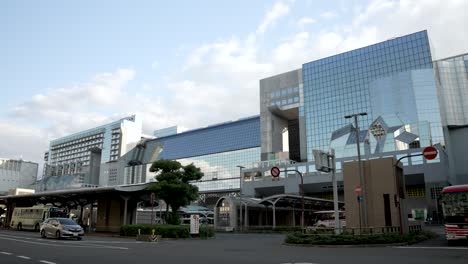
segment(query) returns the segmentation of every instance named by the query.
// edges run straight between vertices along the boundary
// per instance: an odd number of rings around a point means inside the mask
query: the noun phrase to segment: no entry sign
[[[427,147],[423,150],[423,155],[427,160],[431,160],[435,158],[436,158],[437,154],[438,154],[437,149],[431,146]]]
[[[279,176],[280,174],[280,169],[277,167],[275,166],[271,168],[270,172],[273,178],[274,176],[275,178]]]

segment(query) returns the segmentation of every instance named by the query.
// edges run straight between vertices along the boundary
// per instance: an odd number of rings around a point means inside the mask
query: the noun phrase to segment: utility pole
[[[357,114],[353,114],[345,116],[346,119],[353,118],[354,118],[355,127],[356,139],[357,150],[358,166],[358,171],[360,179],[360,184],[362,196],[362,200],[360,204],[362,207],[362,218],[363,226],[366,227],[368,226],[367,209],[367,200],[366,193],[365,178],[362,172],[362,165],[360,151],[360,133],[358,121],[358,116],[366,116],[367,114],[366,112],[362,112]]]

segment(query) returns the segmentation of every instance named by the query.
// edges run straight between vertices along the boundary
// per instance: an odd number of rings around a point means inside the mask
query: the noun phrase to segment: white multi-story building
[[[8,194],[9,190],[19,188],[32,188],[37,178],[38,168],[38,164],[36,163],[21,160],[5,159],[0,158],[0,195],[4,195]]]
[[[113,177],[112,172],[109,168],[111,163],[115,162],[123,155],[136,145],[141,138],[142,121],[138,116],[132,115],[104,125],[83,131],[51,141],[49,145],[49,149],[44,156],[45,164],[43,179],[37,188],[39,191],[94,186],[107,186]]]

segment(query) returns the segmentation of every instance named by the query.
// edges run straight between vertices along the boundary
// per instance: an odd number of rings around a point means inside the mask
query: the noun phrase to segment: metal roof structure
[[[95,200],[104,194],[127,194],[143,196],[148,196],[149,192],[147,189],[148,183],[142,184],[113,186],[109,187],[85,188],[64,190],[40,192],[39,193],[15,195],[0,196],[0,204],[5,204],[8,202],[26,202],[34,204],[40,203],[44,204],[49,203],[60,203],[63,205],[68,205],[85,204]]]
[[[259,204],[263,204],[263,205],[267,206],[275,204],[276,207],[295,207],[297,208],[301,206],[301,195],[285,194],[276,194],[278,195],[273,195],[265,198],[259,201]],[[320,210],[333,209],[333,200],[324,199],[306,196],[304,196],[304,202],[306,206],[311,206],[315,208],[320,208]],[[340,201],[338,203],[340,208],[344,207],[344,202]]]

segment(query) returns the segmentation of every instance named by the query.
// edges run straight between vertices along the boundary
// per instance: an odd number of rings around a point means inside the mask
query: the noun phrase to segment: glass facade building
[[[438,95],[441,106],[442,120],[446,142],[447,149],[449,150],[450,170],[450,174],[454,182],[463,183],[468,183],[468,164],[466,161],[468,145],[468,58],[468,54],[461,55],[440,60],[434,62],[435,69],[439,93]]]
[[[443,122],[444,126],[464,126],[468,124],[468,54],[457,56],[433,62],[436,69],[436,74],[440,92],[440,96],[442,111]]]
[[[125,155],[123,160],[125,173],[123,183],[128,184],[153,181],[155,174],[148,171],[153,161],[164,159],[177,160],[184,166],[192,163],[201,169],[204,174],[203,178],[193,184],[199,187],[199,191],[214,191],[238,189],[240,184],[240,170],[238,166],[249,167],[260,159],[260,118],[256,116],[241,119],[236,121],[227,122],[164,137],[148,140]]]
[[[368,115],[359,118],[359,126],[368,127],[382,113],[394,112],[398,113],[399,109],[395,109],[390,105],[397,103],[406,108],[404,115],[415,121],[426,121],[419,118],[426,118],[429,113],[438,112],[438,106],[434,105],[430,110],[426,109],[425,99],[420,99],[416,105],[411,107],[410,102],[417,98],[418,92],[428,87],[435,88],[433,76],[426,74],[433,68],[429,42],[426,30],[416,33],[392,39],[369,46],[315,61],[303,64],[303,74],[304,114],[306,131],[307,159],[313,160],[313,149],[328,150],[332,133],[350,123],[344,116],[367,111]],[[372,101],[377,102],[389,94],[395,96],[399,93],[387,90],[391,83],[401,81],[414,89],[413,93],[404,85],[400,88],[406,93],[399,95],[405,99],[402,103],[396,98],[389,101],[382,100],[374,113],[372,106]],[[434,126],[440,126],[440,115]],[[440,128],[434,135],[441,135]]]

